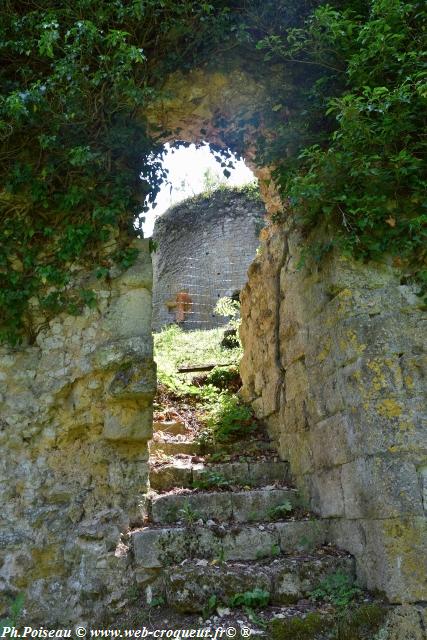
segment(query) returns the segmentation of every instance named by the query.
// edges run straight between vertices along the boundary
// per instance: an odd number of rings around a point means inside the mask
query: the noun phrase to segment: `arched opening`
[[[235,445],[240,438],[242,449],[257,446],[253,436],[265,438],[250,409],[239,401],[235,395],[241,384],[238,368],[243,353],[237,330],[240,320],[240,292],[246,285],[248,268],[255,257],[266,214],[254,173],[228,149],[177,142],[172,149],[167,143],[162,166],[167,175],[164,188],[149,211],[144,213],[144,230],[154,230],[151,237],[153,268],[153,330],[159,385],[154,415],[154,435],[150,444],[151,480],[155,487],[164,466],[172,468],[178,463],[191,465],[191,458],[199,455],[199,465],[215,451],[217,456],[224,455],[224,447]],[[216,420],[217,428],[210,429],[209,409],[203,390],[206,385],[210,386],[211,400],[224,404],[223,415]],[[237,424],[237,415],[242,417],[242,424]],[[225,420],[229,420],[232,428],[224,425]],[[192,393],[193,403],[187,403]],[[155,216],[154,226],[149,220]]]
[[[208,144],[179,146],[178,142],[175,148],[166,144],[162,167],[168,176],[154,203],[144,215],[143,233],[152,237],[153,253],[153,330],[158,331],[171,324],[177,324],[184,330],[209,329],[226,324],[228,319],[215,311],[219,299],[230,298],[236,289],[241,290],[245,283],[249,266],[256,254],[260,231],[264,223],[265,211],[260,197],[256,178],[244,161],[230,152],[213,151]]]

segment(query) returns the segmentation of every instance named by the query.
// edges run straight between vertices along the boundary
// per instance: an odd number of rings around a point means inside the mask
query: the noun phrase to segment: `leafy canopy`
[[[161,165],[148,157],[160,146],[148,133],[139,111],[159,95],[154,86],[161,78],[181,65],[187,65],[202,43],[205,49],[221,27],[223,12],[220,6],[214,13],[212,5],[191,0],[126,0],[55,2],[51,0],[5,0],[0,23],[0,137],[2,144],[0,156],[0,308],[1,338],[15,342],[25,328],[29,332],[28,301],[37,296],[43,310],[54,313],[61,309],[78,313],[79,305],[94,301],[87,291],[67,292],[70,276],[69,265],[78,259],[98,266],[97,275],[102,278],[108,274],[109,262],[102,258],[100,247],[111,239],[115,229],[121,231],[122,244],[114,258],[126,268],[135,256],[127,247],[126,231],[133,232],[133,218],[141,210],[146,197],[153,202],[163,176]]]
[[[268,61],[292,66],[294,79],[296,68],[303,77],[296,99],[288,115],[279,95],[271,117],[277,132],[276,141],[265,148],[264,155],[277,165],[275,176],[284,198],[303,224],[309,226],[327,223],[331,240],[327,246],[339,245],[341,249],[362,258],[382,259],[385,253],[394,256],[394,263],[410,273],[416,273],[421,281],[423,293],[427,295],[427,174],[426,170],[427,80],[427,8],[423,1],[375,0],[354,2],[322,4],[299,26],[272,33],[259,40],[257,46]]]
[[[113,259],[126,268],[136,256],[129,247],[134,217],[147,201],[153,201],[164,175],[160,163],[149,159],[159,148],[159,139],[148,132],[141,112],[161,94],[161,83],[170,72],[208,62],[219,67],[227,56],[269,82],[270,96],[261,119],[275,136],[258,140],[258,163],[276,165],[275,177],[287,208],[291,207],[303,226],[327,224],[332,244],[363,258],[379,258],[390,253],[407,274],[417,273],[427,291],[426,254],[426,108],[427,94],[425,2],[414,0],[344,0],[327,3],[315,0],[222,0],[209,3],[190,0],[77,0],[59,3],[52,0],[5,0],[0,23],[0,179],[0,339],[15,342],[25,333],[34,336],[38,329],[32,326],[28,301],[35,301],[48,317],[62,309],[76,314],[84,305],[96,303],[93,291],[73,291],[70,286],[70,265],[77,261],[91,265],[99,278],[107,277],[112,262],[101,250],[116,234],[120,241]]]

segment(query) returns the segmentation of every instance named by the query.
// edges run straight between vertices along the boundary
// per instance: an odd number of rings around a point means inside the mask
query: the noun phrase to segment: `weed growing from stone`
[[[290,514],[294,510],[294,506],[292,504],[289,500],[286,500],[281,504],[268,510],[268,515],[271,520],[277,520],[282,519]]]
[[[268,606],[270,599],[270,593],[263,589],[256,587],[251,591],[247,591],[243,593],[239,593],[232,596],[229,601],[229,606],[232,608],[242,607],[251,610]]]
[[[193,481],[193,487],[197,489],[207,490],[214,488],[229,488],[232,483],[221,474],[212,470],[212,472],[207,472],[197,480]]]
[[[326,601],[338,607],[347,607],[355,600],[359,597],[362,592],[360,588],[355,585],[352,577],[344,573],[338,571],[326,577],[319,585],[316,589],[311,592],[310,598],[315,601]]]
[[[178,515],[181,517],[188,526],[193,526],[200,517],[198,513],[192,508],[188,501],[187,501],[184,506],[178,511]]]

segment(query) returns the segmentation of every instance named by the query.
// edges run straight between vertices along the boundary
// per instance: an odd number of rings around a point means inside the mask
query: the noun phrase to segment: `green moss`
[[[331,619],[316,613],[310,613],[305,618],[279,619],[273,620],[270,625],[271,640],[311,640],[317,637],[319,634],[328,629],[332,623]]]
[[[371,640],[373,636],[379,629],[386,615],[386,607],[376,604],[367,604],[351,610],[346,611],[338,619],[334,636],[332,636],[334,640]]]
[[[341,611],[333,616],[316,613],[310,613],[305,618],[297,617],[289,619],[275,619],[270,624],[269,631],[271,640],[372,640],[385,618],[387,610],[383,605],[373,603]]]

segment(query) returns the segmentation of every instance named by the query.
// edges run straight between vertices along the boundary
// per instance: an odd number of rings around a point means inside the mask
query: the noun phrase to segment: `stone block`
[[[423,510],[420,486],[416,470],[414,464],[403,458],[373,456],[366,459],[360,458],[350,463],[343,465],[341,477],[345,506],[345,514],[347,518],[390,518],[423,515]]]
[[[298,551],[307,553],[312,551],[318,546],[324,544],[328,541],[329,522],[325,520],[316,520],[306,520],[291,522],[280,522],[276,523],[276,530],[279,536],[279,542],[280,548],[283,553],[289,553],[293,551]]]
[[[164,420],[160,421],[155,421],[153,424],[153,428],[154,432],[165,432],[169,434],[176,435],[180,434],[183,435],[188,433],[188,429],[185,423],[175,420]]]
[[[152,308],[151,293],[146,289],[133,289],[121,294],[113,301],[104,321],[105,327],[113,336],[124,338],[130,338],[136,336],[141,336],[150,331],[151,325]]]
[[[274,559],[267,563],[254,563],[226,562],[219,565],[213,565],[204,560],[197,560],[168,569],[165,576],[166,598],[168,605],[181,612],[194,613],[203,611],[210,596],[215,595],[217,603],[227,606],[234,595],[260,589],[269,593],[271,604],[287,604],[295,602],[307,595],[327,576],[336,571],[352,576],[354,572],[353,562],[350,558],[343,556],[338,557],[324,555],[302,558],[295,557]]]
[[[400,603],[421,602],[427,600],[427,521],[425,517],[409,519],[402,518],[362,521],[366,539],[366,546],[364,554],[358,561],[362,564],[368,588],[382,590],[391,602]]]
[[[354,457],[363,457],[378,454],[408,454],[416,464],[420,464],[419,460],[427,450],[427,417],[425,413],[425,398],[384,397],[373,402],[367,401],[349,409],[350,421],[349,439]]]
[[[113,280],[113,287],[119,289],[122,293],[130,289],[143,288],[151,290],[153,283],[153,273],[151,257],[148,244],[148,239],[133,240],[132,247],[139,250],[138,256],[133,266],[124,271],[121,275]]]
[[[298,432],[306,431],[310,427],[309,418],[310,418],[308,409],[309,401],[307,396],[300,396],[288,402],[282,401],[282,406],[280,411],[281,425],[280,431],[283,433],[291,434]]]
[[[156,389],[156,366],[151,357],[140,359],[134,359],[123,365],[120,368],[115,374],[109,388],[109,393],[111,397],[119,399],[136,399],[140,405],[143,401],[146,405],[152,402]]]
[[[193,479],[192,466],[185,461],[181,465],[181,461],[177,460],[175,464],[165,465],[158,467],[152,467],[150,470],[150,487],[155,490],[160,491],[166,491],[175,487],[190,488],[192,487]]]
[[[223,563],[219,566],[208,564],[207,561],[200,560],[181,566],[172,568],[167,571],[165,576],[166,598],[168,605],[182,613],[195,613],[204,611],[207,602],[211,596],[215,595],[217,604],[228,605],[231,598],[237,594],[258,588],[271,593],[272,589],[271,575],[267,567],[256,565],[248,565],[229,563]]]
[[[366,546],[366,537],[362,522],[355,520],[348,520],[344,518],[332,519],[329,524],[330,540],[338,547],[347,551],[358,559],[362,559]],[[362,570],[362,574],[359,573],[358,578],[362,578],[361,584],[366,586],[366,577]],[[358,568],[360,569],[360,564]]]
[[[219,521],[230,520],[233,512],[232,508],[231,493],[225,492],[210,492],[208,498],[205,493],[185,494],[172,494],[160,496],[156,498],[152,501],[151,512],[151,516],[154,523],[169,524],[178,521],[188,525],[187,518],[191,517],[193,521],[200,519],[206,520],[211,519]]]
[[[311,507],[316,513],[324,518],[335,517],[342,517],[344,514],[344,498],[341,480],[341,466],[331,469],[314,473],[311,477]]]
[[[275,482],[285,483],[290,481],[290,472],[289,463],[285,461],[275,461],[274,463],[268,462],[257,462],[256,460],[250,462],[248,467],[249,471],[249,483],[253,486],[261,486],[271,484]]]
[[[286,371],[285,378],[285,386],[286,402],[290,402],[296,398],[306,397],[308,393],[308,381],[306,368],[300,359],[289,366]]]
[[[292,505],[296,506],[298,502],[298,493],[294,490],[278,489],[266,490],[261,489],[244,492],[235,492],[230,495],[233,521],[244,522],[269,520],[271,512],[276,507],[288,502]]]
[[[277,604],[288,604],[293,603],[309,595],[324,580],[330,575],[338,572],[348,576],[353,579],[355,575],[354,560],[347,556],[329,556],[325,554],[318,557],[314,556],[310,557],[281,559],[271,564],[269,568],[272,574],[272,603]]]
[[[322,469],[340,465],[351,460],[354,456],[351,445],[353,429],[354,428],[350,417],[344,413],[338,413],[331,417],[317,423],[310,431],[310,443],[313,456],[313,461],[315,468]]]
[[[150,332],[151,327],[147,326],[145,331],[142,335],[134,336],[112,340],[102,344],[94,351],[93,358],[93,362],[96,369],[103,369],[116,368],[133,360],[137,361],[142,359],[149,358],[153,353],[153,339]]]
[[[161,550],[159,543],[161,539],[158,530],[152,529],[145,529],[137,532],[134,532],[131,538],[133,550],[133,552],[139,566],[147,569],[160,567],[162,566],[161,555]],[[164,537],[167,538],[167,532]]]
[[[379,635],[376,637],[386,640],[426,640],[427,635],[425,621],[426,611],[424,607],[418,606],[402,605],[392,609],[388,615]]]
[[[307,430],[306,432],[288,433],[281,434],[279,445],[279,451],[281,459],[290,460],[292,475],[298,476],[313,472],[314,468],[313,457],[310,441],[310,435]]]
[[[130,442],[148,441],[153,435],[152,427],[152,407],[140,408],[136,403],[130,404],[111,404],[106,409],[104,419],[103,436],[106,440]]]
[[[310,424],[314,424],[335,414],[344,411],[346,407],[346,391],[342,385],[341,373],[335,370],[329,373],[321,364],[307,369],[307,373],[309,382],[310,395],[307,404],[307,416]]]
[[[279,538],[276,528],[267,529],[266,527],[261,528],[254,526],[228,532],[224,537],[222,541],[222,548],[225,560],[254,560],[272,555],[272,550],[278,543]]]

